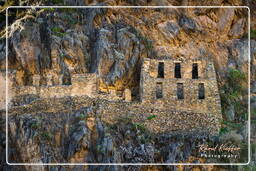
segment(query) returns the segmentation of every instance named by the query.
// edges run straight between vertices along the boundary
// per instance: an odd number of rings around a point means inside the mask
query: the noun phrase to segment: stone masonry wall
[[[104,99],[112,101],[125,101],[130,102],[132,101],[131,96],[131,92],[129,89],[125,89],[122,93],[111,89],[109,93],[100,93],[98,89],[98,79],[96,74],[94,73],[79,74],[75,74],[71,76],[71,85],[61,85],[61,81],[59,82],[60,84],[53,84],[52,75],[48,75],[47,85],[40,85],[41,79],[40,75],[33,75],[33,86],[19,86],[15,83],[16,81],[15,74],[10,74],[7,76],[13,78],[8,82],[11,83],[8,90],[10,95],[11,92],[13,96],[36,95],[37,95],[41,98],[59,98],[69,96],[83,96],[85,95],[90,97]],[[3,92],[0,99],[1,108],[5,108],[5,96]],[[1,76],[0,79],[3,78],[4,80],[4,76]],[[59,80],[62,80],[60,77]]]
[[[221,107],[216,78],[214,67],[212,63],[206,60],[201,59],[193,60],[188,60],[184,61],[180,60],[167,60],[145,59],[142,68],[141,77],[140,94],[142,103],[151,104],[155,106],[155,108],[172,108],[176,110],[185,111],[189,111],[203,113],[212,113],[216,115],[221,118]],[[184,91],[184,99],[177,99],[177,83],[183,83]],[[198,87],[199,83],[203,83],[205,91],[205,99],[198,99]],[[175,78],[174,75],[175,62],[181,63],[181,78]],[[158,70],[158,62],[164,62],[164,78],[157,78]],[[198,71],[199,79],[192,79],[192,63],[198,63]],[[157,83],[162,83],[163,89],[162,88],[163,97],[159,99],[156,98],[156,87]]]
[[[55,97],[58,98],[68,96],[78,96],[87,95],[91,97],[95,97],[96,96],[97,84],[96,74],[92,73],[89,73],[85,74],[77,74],[72,76],[71,80],[72,84],[70,85],[52,85],[42,86],[38,85],[28,86],[24,86],[16,87],[14,91],[16,91],[13,93],[17,96],[32,94],[39,95],[39,97],[44,98],[51,98]]]

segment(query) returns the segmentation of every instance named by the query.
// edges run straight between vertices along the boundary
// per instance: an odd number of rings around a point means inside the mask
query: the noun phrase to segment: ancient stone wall
[[[86,95],[90,97],[96,97],[113,101],[118,101],[122,100],[131,101],[131,94],[129,91],[117,92],[116,90],[112,90],[111,89],[109,93],[105,93],[103,94],[98,92],[98,79],[96,74],[94,73],[88,73],[84,74],[75,74],[71,76],[71,85],[56,85],[51,81],[52,76],[50,75],[46,78],[50,78],[47,81],[47,85],[40,85],[40,76],[38,75],[34,75],[33,78],[33,85],[31,86],[18,86],[16,85],[12,86],[12,91],[15,97],[16,96],[21,96],[30,94],[37,95],[42,98],[54,98],[52,97],[59,98],[69,96],[82,96]]]
[[[56,82],[53,82],[53,77],[51,74],[47,75],[47,79],[46,84],[41,84],[43,78],[39,75],[36,74],[32,76],[32,85],[23,85],[17,84],[17,80],[16,76],[15,71],[8,74],[8,80],[9,85],[8,89],[9,97],[9,101],[15,96],[36,95],[42,98],[58,98],[70,96],[83,96],[85,95],[93,98],[97,98],[104,99],[112,101],[122,101],[124,100],[128,102],[132,102],[131,91],[128,89],[121,91],[111,90],[107,93],[100,93],[98,89],[98,83],[99,79],[95,73],[78,74],[71,75],[71,85],[63,85],[61,76],[59,79],[59,84],[56,84]],[[4,72],[0,72],[0,79],[3,82],[0,95],[0,109],[5,109],[5,78],[6,76]]]
[[[204,59],[188,60],[185,61],[181,60],[167,60],[145,59],[142,67],[140,89],[141,90],[140,94],[142,103],[153,104],[157,108],[172,108],[176,110],[186,111],[190,111],[202,113],[212,113],[216,114],[221,115],[221,110],[220,99],[217,84],[215,71],[212,62],[208,61]],[[160,62],[164,63],[164,78],[159,78],[158,66]],[[198,65],[197,71],[198,75],[198,79],[192,79],[193,63]],[[181,78],[175,78],[175,63],[180,63],[180,74]],[[183,87],[183,98],[179,100],[177,95],[178,89],[178,84],[181,84]],[[203,84],[204,88],[204,98],[202,99],[199,98],[199,84]],[[160,98],[156,95],[160,92],[161,93]]]
[[[97,86],[97,78],[96,74],[92,73],[88,73],[86,74],[79,74],[73,75],[71,79],[72,85],[71,92],[71,96],[78,96],[85,95],[92,96],[96,96]]]
[[[71,82],[73,83],[70,85],[54,85],[49,81],[48,80],[48,85],[46,86],[39,85],[39,80],[38,76],[35,76],[33,82],[36,85],[30,86],[24,86],[14,87],[15,89],[15,95],[17,96],[31,94],[39,95],[39,97],[44,98],[50,98],[54,97],[58,98],[68,96],[78,96],[87,95],[93,98],[96,94],[97,86],[97,79],[96,74],[92,73],[87,73],[85,74],[78,74],[72,75]]]

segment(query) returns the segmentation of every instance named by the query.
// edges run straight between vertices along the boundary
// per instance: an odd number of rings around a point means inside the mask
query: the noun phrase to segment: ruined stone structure
[[[221,106],[216,77],[216,75],[213,63],[209,59],[203,58],[201,59],[193,59],[179,60],[165,59],[161,60],[157,59],[145,59],[142,65],[140,85],[140,95],[142,103],[153,104],[157,108],[172,108],[176,110],[185,111],[191,111],[201,113],[212,113],[221,116]]]
[[[29,86],[19,86],[15,87],[13,91],[15,91],[14,95],[19,96],[29,94],[33,94],[37,95],[42,98],[50,98],[54,97],[58,98],[68,96],[81,96],[86,95],[91,97],[95,97],[97,92],[97,78],[95,73],[87,73],[85,74],[75,74],[71,76],[71,80],[72,84],[70,85],[61,85],[63,84],[54,85],[52,79],[52,75],[47,75],[47,85],[40,85],[40,75],[34,75],[32,79],[33,79],[33,85]]]
[[[72,74],[71,77],[70,85],[63,85],[61,76],[57,82],[55,80],[51,74],[46,76],[46,81],[47,85],[41,85],[43,78],[39,75],[33,75],[32,80],[33,85],[27,86],[13,86],[8,90],[15,96],[21,96],[31,94],[39,96],[41,98],[59,98],[69,96],[88,96],[92,98],[106,99],[113,102],[101,107],[100,113],[104,114],[107,122],[120,115],[129,113],[133,115],[135,122],[139,122],[143,121],[146,127],[151,131],[161,133],[173,131],[190,131],[207,130],[212,134],[218,134],[222,117],[221,112],[221,106],[214,66],[212,62],[208,59],[188,59],[184,60],[162,59],[151,59],[145,58],[142,64],[140,82],[140,97],[141,101],[133,101],[132,94],[130,89],[118,90],[109,89],[108,92],[101,92],[98,88],[100,80],[95,73]],[[156,119],[148,120],[147,117],[155,114]],[[11,74],[13,75],[10,80],[15,80],[15,74]],[[127,103],[119,103],[121,101]]]
[[[109,93],[99,93],[98,87],[99,81],[96,73],[72,74],[71,77],[71,85],[64,85],[62,81],[63,79],[61,74],[59,79],[58,77],[58,82],[54,81],[53,75],[49,74],[46,76],[46,85],[41,84],[43,79],[41,75],[36,74],[32,76],[32,85],[19,85],[15,84],[16,80],[15,71],[7,75],[12,78],[9,82],[11,86],[9,89],[9,94],[11,93],[15,96],[21,96],[30,94],[33,95],[37,95],[41,98],[59,98],[69,96],[83,96],[85,95],[93,98],[97,98],[106,99],[112,101],[117,101],[124,100],[127,102],[132,102],[131,95],[131,91],[127,89],[123,91],[109,90]],[[5,95],[0,98],[5,99]],[[4,79],[4,76],[0,77]]]

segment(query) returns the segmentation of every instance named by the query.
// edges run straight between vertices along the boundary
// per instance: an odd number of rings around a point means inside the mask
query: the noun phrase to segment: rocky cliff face
[[[245,37],[247,33],[247,9],[210,9],[206,10],[194,9],[164,9],[160,10],[148,9],[140,9],[139,13],[134,9],[97,9],[77,10],[45,9],[36,11],[31,10],[27,11],[27,15],[15,21],[9,31],[10,32],[9,39],[10,52],[9,56],[10,70],[15,69],[19,80],[17,84],[23,85],[27,85],[31,84],[31,75],[40,73],[44,78],[49,72],[57,77],[62,74],[67,85],[71,74],[75,73],[96,72],[102,77],[104,86],[113,86],[117,89],[123,89],[130,86],[136,86],[139,78],[136,77],[142,57],[155,57],[166,56],[170,57],[183,56],[186,58],[193,58],[203,56],[210,56],[214,59],[215,65],[219,73],[225,72],[228,66],[238,68],[242,68],[244,72],[247,72],[247,42]],[[104,5],[118,5],[111,1]],[[2,60],[2,69],[5,69],[4,60]],[[0,45],[4,49],[5,45]]]
[[[63,76],[63,83],[67,85],[71,84],[71,75],[78,73],[96,72],[101,79],[100,86],[101,91],[131,89],[133,96],[137,97],[138,91],[140,66],[143,58],[154,58],[165,57],[170,58],[181,57],[185,58],[208,57],[213,59],[216,70],[223,107],[223,119],[233,122],[244,124],[247,102],[247,79],[240,76],[248,73],[248,16],[247,9],[151,9],[56,9],[49,8],[37,10],[16,10],[10,9],[10,20],[8,40],[9,50],[8,64],[9,70],[16,78],[15,86],[31,85],[33,75],[38,74],[42,77],[39,85],[43,86],[47,83],[47,75],[53,75],[53,84],[59,84],[59,77]],[[206,139],[212,139],[206,135],[192,136],[185,135],[180,136],[169,134],[156,135],[148,134],[141,125],[130,123],[128,118],[121,118],[118,125],[108,125],[102,121],[101,114],[97,113],[97,103],[88,103],[89,99],[80,99],[64,98],[53,104],[49,101],[28,96],[18,100],[16,107],[10,117],[10,161],[19,162],[41,162],[127,162],[176,162],[180,161],[205,162],[199,158],[193,158],[192,148]],[[252,31],[256,29],[254,20],[255,2],[227,0],[199,1],[188,0],[178,1],[173,0],[151,1],[134,1],[130,0],[108,1],[73,1],[67,0],[50,2],[49,1],[15,1],[13,5],[29,5],[33,4],[46,5],[60,4],[71,5],[210,5],[251,5]],[[10,168],[6,166],[0,166],[0,169],[27,170],[73,170],[77,169],[114,170],[139,169],[151,170],[174,169],[174,167],[165,168],[104,166],[103,168],[78,166],[70,167],[49,166],[35,167],[30,166]],[[252,113],[255,112],[256,71],[255,67],[256,41],[251,40],[251,67]],[[246,142],[246,127],[222,135],[222,138],[229,135],[240,143]],[[0,44],[0,70],[5,72],[5,52],[6,46],[4,37],[6,33],[2,30]],[[241,84],[238,93],[234,94],[234,89],[225,87],[234,83],[233,74],[238,74],[239,80],[235,79],[235,83]],[[1,143],[0,152],[4,152],[5,142],[5,136],[1,132],[0,137]],[[2,111],[1,129],[4,133],[4,111]],[[4,163],[4,156],[0,159],[0,163]],[[29,107],[20,106],[32,103]],[[4,91],[0,95],[3,99]],[[236,104],[241,104],[238,109]],[[231,129],[225,125],[224,128]],[[250,32],[252,37],[254,32]]]

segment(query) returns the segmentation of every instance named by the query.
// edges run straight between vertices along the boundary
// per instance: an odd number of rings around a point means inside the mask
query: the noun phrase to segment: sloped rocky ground
[[[54,99],[37,100],[25,106],[19,106],[10,110],[9,119],[10,132],[9,133],[9,162],[22,162],[53,163],[58,162],[63,163],[67,162],[76,163],[82,163],[86,162],[91,163],[145,163],[164,162],[171,163],[179,161],[202,162],[206,161],[198,157],[197,151],[194,151],[197,145],[204,142],[213,141],[208,133],[177,133],[155,134],[151,132],[139,122],[134,122],[121,115],[117,123],[112,124],[104,122],[103,115],[98,112],[98,108],[104,104],[104,101],[100,103],[93,102],[94,100],[87,97],[77,97],[75,98]],[[104,168],[114,170],[139,169],[144,167],[130,167],[122,168],[119,166]],[[24,166],[25,169],[30,170],[34,167]],[[39,170],[44,170],[44,167],[38,167]],[[82,170],[83,166],[78,167]],[[97,170],[97,168],[91,167]]]

